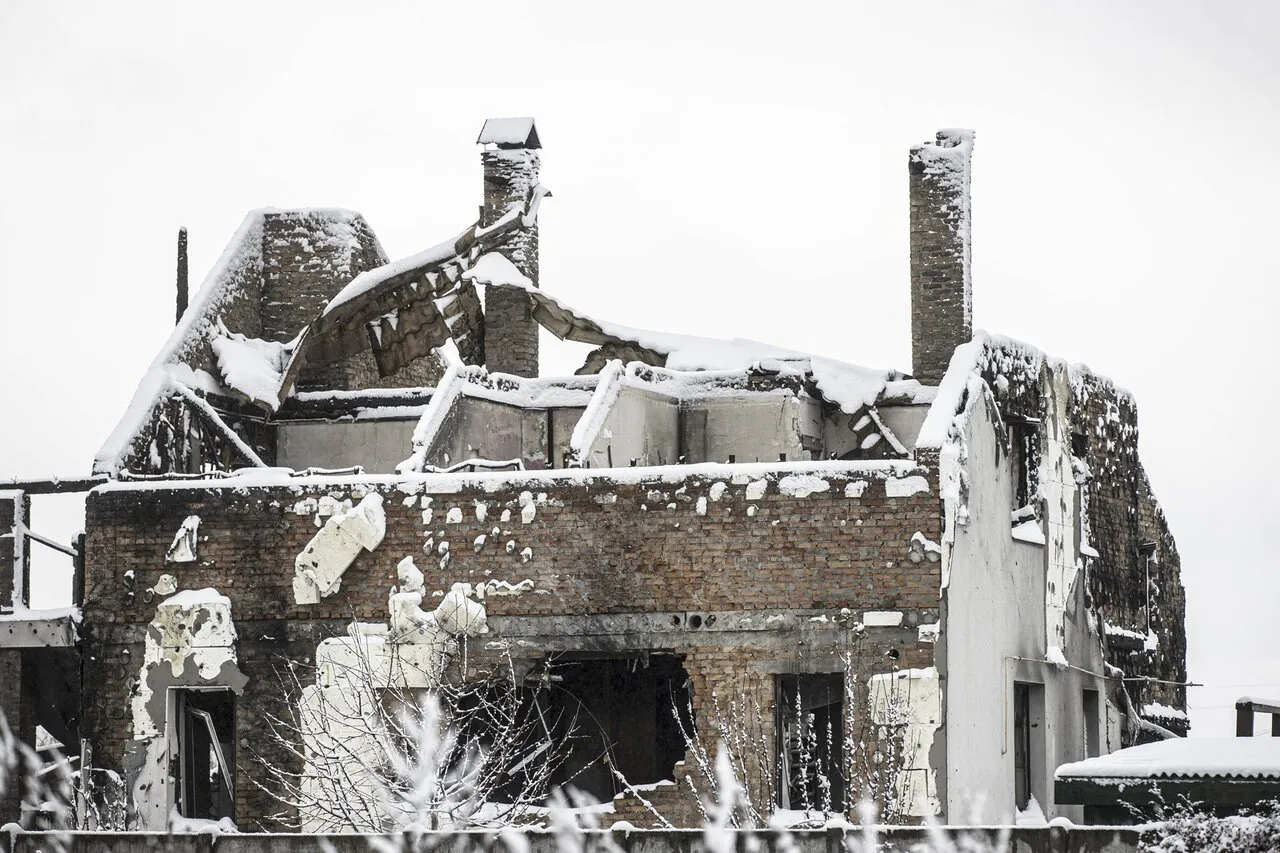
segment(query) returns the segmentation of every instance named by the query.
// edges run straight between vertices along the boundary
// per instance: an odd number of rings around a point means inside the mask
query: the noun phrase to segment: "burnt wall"
[[[1185,591],[1180,578],[1180,560],[1176,545],[1139,457],[1137,407],[1132,395],[1082,366],[1070,367],[1070,398],[1067,410],[1076,480],[1081,486],[1080,510],[1085,534],[1098,555],[1088,559],[1085,568],[1087,606],[1096,614],[1100,629],[1104,623],[1145,635],[1149,625],[1156,638],[1154,649],[1115,635],[1107,639],[1107,660],[1130,676],[1157,680],[1127,682],[1135,706],[1157,701],[1182,710],[1186,707],[1186,674]],[[988,348],[980,372],[994,392],[1005,423],[1040,432],[1041,443],[1047,418],[1046,394],[1048,368],[1044,355],[1009,340]],[[1178,729],[1185,721],[1161,719],[1160,724]],[[1040,460],[1031,459],[1033,470]]]
[[[867,629],[860,682],[871,672],[932,664],[932,645],[919,641],[915,625],[937,621],[938,564],[907,560],[909,539],[916,530],[937,541],[941,526],[934,473],[921,471],[931,488],[903,497],[889,497],[879,476],[823,474],[823,491],[780,490],[776,476],[761,485],[695,478],[677,484],[525,479],[492,492],[479,487],[484,478],[439,478],[456,491],[430,493],[433,479],[379,487],[387,517],[387,535],[377,550],[360,554],[343,576],[340,590],[316,606],[293,604],[293,560],[317,531],[311,506],[321,496],[359,501],[366,488],[335,480],[329,485],[250,489],[154,488],[93,493],[87,502],[85,730],[100,766],[122,771],[131,736],[129,702],[143,657],[145,629],[156,611],[143,592],[165,572],[174,573],[181,589],[215,588],[231,597],[240,668],[250,679],[236,711],[239,741],[238,820],[242,827],[271,826],[280,806],[253,784],[259,759],[289,762],[288,754],[269,735],[269,716],[288,712],[284,673],[295,672],[305,683],[319,640],[343,632],[350,618],[384,622],[398,561],[412,555],[426,576],[427,590],[444,590],[453,582],[532,581],[533,589],[518,596],[487,598],[494,640],[519,638],[512,652],[532,662],[558,652],[671,651],[680,655],[691,682],[698,729],[714,744],[712,696],[748,698],[771,721],[775,674],[838,671],[852,641],[852,620],[839,627],[831,622],[840,609],[904,611],[902,627]],[[164,554],[184,517],[195,514],[202,518],[196,562],[165,565]],[[694,820],[695,808],[686,791],[662,795],[673,818]],[[125,572],[136,573],[131,594]]]

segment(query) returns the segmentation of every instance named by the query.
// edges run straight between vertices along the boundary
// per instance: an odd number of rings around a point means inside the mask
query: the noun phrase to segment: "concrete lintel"
[[[70,615],[51,618],[16,618],[11,614],[7,614],[0,622],[0,648],[39,648],[50,647],[61,648],[74,646],[78,640],[74,621]]]

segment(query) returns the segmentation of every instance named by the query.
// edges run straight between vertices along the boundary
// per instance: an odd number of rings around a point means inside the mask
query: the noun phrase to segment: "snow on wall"
[[[184,520],[176,534],[166,554],[166,562],[196,562],[198,551],[198,531],[201,518],[197,515],[191,515]]]
[[[1051,647],[1062,647],[1066,644],[1067,614],[1073,598],[1081,561],[1076,549],[1079,536],[1076,506],[1077,485],[1072,463],[1068,411],[1070,392],[1065,364],[1056,363],[1049,366],[1044,384],[1047,411],[1043,426],[1039,480],[1047,539],[1045,594],[1046,620],[1046,644]]]
[[[373,551],[381,542],[387,529],[382,495],[372,493],[365,496],[356,507],[332,514],[295,561],[294,593],[297,604],[314,604],[339,589],[343,572],[349,567],[362,550]]]

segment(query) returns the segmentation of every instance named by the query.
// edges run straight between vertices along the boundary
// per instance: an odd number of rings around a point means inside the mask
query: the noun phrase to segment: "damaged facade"
[[[909,153],[913,372],[873,369],[739,339],[723,341],[627,328],[570,307],[538,278],[539,140],[532,119],[490,120],[481,134],[484,194],[480,220],[448,242],[391,263],[358,213],[321,209],[251,212],[199,290],[94,464],[101,483],[87,497],[83,616],[77,635],[84,684],[73,737],[90,746],[92,772],[124,780],[133,826],[162,829],[172,816],[233,819],[243,828],[341,829],[333,813],[278,802],[263,765],[303,770],[341,742],[355,756],[377,746],[331,732],[284,743],[271,723],[306,707],[350,704],[353,666],[389,687],[415,691],[508,670],[536,708],[580,708],[585,720],[555,781],[572,781],[636,826],[697,823],[708,781],[696,749],[737,731],[769,753],[745,772],[755,794],[778,808],[839,810],[871,786],[905,819],[1000,820],[1034,796],[1048,815],[1081,816],[1052,802],[1054,767],[1186,726],[1184,605],[1177,551],[1138,457],[1135,400],[1107,379],[1018,342],[971,330],[969,131],[945,131]],[[575,377],[538,376],[538,329],[595,347]],[[23,493],[3,492],[0,513],[22,510]]]

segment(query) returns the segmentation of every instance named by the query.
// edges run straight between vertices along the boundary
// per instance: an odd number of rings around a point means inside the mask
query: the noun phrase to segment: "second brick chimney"
[[[483,168],[484,198],[480,219],[481,227],[493,226],[512,206],[524,208],[538,183],[540,141],[532,118],[487,119],[477,142],[486,148],[481,154]],[[529,377],[537,376],[539,367],[539,327],[532,314],[532,300],[524,290],[507,286],[490,286],[486,294],[484,342],[485,362],[488,370]],[[539,283],[538,228],[536,223],[511,237],[501,251],[536,287]]]
[[[935,141],[912,147],[909,159],[911,316],[913,376],[924,384],[939,384],[956,347],[972,339],[970,166],[974,137],[972,130],[947,129],[938,131]]]

